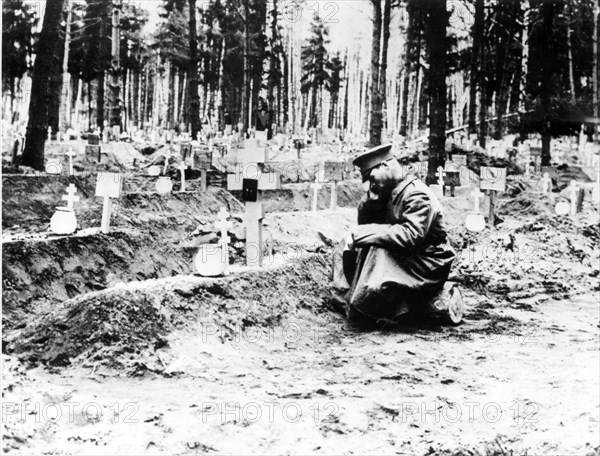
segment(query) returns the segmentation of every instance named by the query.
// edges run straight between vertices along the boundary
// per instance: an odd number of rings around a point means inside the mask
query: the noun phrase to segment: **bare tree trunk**
[[[381,53],[381,64],[379,72],[379,81],[378,85],[379,93],[379,139],[381,143],[381,133],[384,125],[387,125],[387,116],[383,117],[383,113],[386,109],[388,105],[386,100],[387,94],[387,58],[390,33],[391,9],[391,0],[384,0],[383,23],[382,22],[383,31],[383,37]]]
[[[189,70],[190,74],[190,82],[189,86],[190,90],[190,100],[191,134],[194,140],[200,130],[200,116],[199,106],[200,102],[198,92],[199,81],[198,80],[198,49],[197,36],[196,13],[196,0],[188,0],[189,8],[189,28],[190,34],[189,38],[190,46],[190,66]]]
[[[121,114],[122,107],[120,103],[120,82],[119,78],[120,70],[120,15],[122,5],[120,0],[113,0],[112,19],[111,59],[109,84],[110,88],[109,95],[109,127],[118,126],[123,127],[122,123]]]
[[[62,80],[63,88],[61,100],[60,115],[60,124],[59,126],[66,130],[70,125],[70,101],[69,96],[71,92],[70,89],[70,74],[68,71],[68,65],[71,29],[72,10],[72,6],[69,1],[67,4],[67,14],[65,35],[63,57],[63,76]]]
[[[522,4],[523,18],[522,48],[521,69],[519,88],[519,110],[524,113],[525,110],[525,93],[528,71],[529,43],[529,19],[530,17],[529,0],[524,0]]]
[[[37,56],[34,64],[28,122],[25,143],[25,147],[22,158],[22,164],[38,170],[44,170],[44,147],[47,135],[49,99],[57,95],[51,93],[50,82],[61,78],[60,63],[60,57],[55,51],[56,43],[60,43],[60,21],[64,0],[47,0],[43,25],[37,46]]]
[[[596,4],[594,9],[593,34],[593,109],[594,117],[598,117],[600,108],[598,102],[598,80],[599,76],[598,61],[598,17],[600,13],[600,1],[596,0]]]
[[[250,95],[249,90],[250,83],[249,64],[249,33],[248,29],[249,25],[249,0],[243,0],[244,5],[243,44],[243,73],[242,102],[241,106],[243,129],[243,133],[244,135],[250,126],[250,119],[248,115],[249,105],[249,99]]]
[[[486,145],[488,126],[487,121],[488,99],[488,92],[489,88],[485,78],[486,59],[485,44],[485,37],[482,32],[480,39],[479,58],[479,70],[478,74],[479,80],[479,92],[480,96],[479,111],[479,146],[485,149]],[[482,25],[485,20],[485,13],[482,19]]]
[[[474,21],[472,29],[473,39],[473,43],[471,56],[470,75],[469,110],[468,129],[469,133],[477,133],[476,125],[477,109],[477,82],[480,77],[478,67],[481,68],[481,63],[478,58],[481,54],[481,48],[483,44],[484,16],[484,0],[475,0],[475,8]],[[483,88],[479,87],[480,91]]]
[[[541,130],[542,140],[542,147],[541,166],[549,166],[551,161],[551,133],[550,122],[551,114],[552,76],[549,64],[553,58],[553,52],[552,43],[555,11],[555,5],[552,1],[541,4],[543,38],[541,49],[542,54],[541,63],[541,88],[540,93],[542,116],[542,126]]]
[[[429,119],[429,163],[427,181],[431,183],[437,180],[435,175],[438,166],[443,166],[445,161],[446,119],[446,61],[447,43],[446,28],[448,20],[448,15],[446,7],[446,0],[429,0],[426,6],[429,10],[427,33],[430,67],[428,73],[428,90],[430,110]]]
[[[371,47],[371,72],[370,77],[371,81],[370,94],[370,113],[369,136],[369,143],[371,147],[380,145],[381,141],[381,96],[379,88],[380,55],[381,49],[381,39],[382,17],[381,0],[370,0],[373,7],[373,23]]]
[[[404,76],[402,86],[401,104],[402,106],[400,118],[400,135],[406,137],[408,129],[408,110],[409,92],[411,77],[411,70],[415,65],[413,48],[414,50],[415,28],[415,14],[414,9],[411,5],[413,1],[409,1],[406,9],[408,16],[408,20],[406,36],[405,56],[404,67]]]
[[[568,18],[567,31],[568,64],[569,74],[569,82],[571,98],[572,103],[575,103],[576,98],[575,87],[575,82],[573,65],[572,42],[571,12],[571,8],[569,6],[567,9]]]

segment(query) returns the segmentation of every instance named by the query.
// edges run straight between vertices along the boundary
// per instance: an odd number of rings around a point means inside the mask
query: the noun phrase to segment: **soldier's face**
[[[395,176],[391,168],[391,161],[386,161],[375,167],[371,171],[369,177],[369,190],[374,194],[382,196],[386,196],[391,193],[397,182],[396,181]]]

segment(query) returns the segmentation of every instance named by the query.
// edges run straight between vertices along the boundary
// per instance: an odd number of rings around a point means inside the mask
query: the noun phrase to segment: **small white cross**
[[[48,126],[47,133],[47,140],[51,142],[52,130],[51,126]]]
[[[230,241],[228,234],[228,230],[233,227],[233,223],[227,220],[229,214],[225,208],[222,206],[217,214],[219,218],[218,222],[215,223],[215,227],[221,231],[221,238],[219,244],[226,246]]]
[[[69,148],[67,153],[66,154],[69,158],[69,175],[73,175],[74,174],[73,167],[73,158],[75,154],[75,152],[71,149],[73,148]]]
[[[484,197],[484,194],[479,190],[481,189],[477,187],[471,192],[471,196],[475,197],[474,198],[474,208],[475,212],[479,212],[480,208],[480,199]]]
[[[76,187],[72,184],[69,184],[67,191],[68,195],[63,195],[62,198],[63,200],[67,201],[67,207],[71,209],[73,209],[73,203],[77,201],[79,201],[80,197],[74,195],[77,191]]]
[[[443,178],[446,172],[444,170],[441,166],[438,166],[438,170],[436,174],[438,178],[438,185],[443,188],[444,186],[444,182]]]

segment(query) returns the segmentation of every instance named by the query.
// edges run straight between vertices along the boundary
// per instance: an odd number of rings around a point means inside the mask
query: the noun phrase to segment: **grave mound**
[[[131,375],[151,371],[162,372],[166,366],[161,365],[160,352],[168,351],[170,335],[174,330],[189,330],[190,334],[197,333],[201,325],[216,324],[223,328],[271,326],[298,312],[316,314],[325,313],[324,300],[328,294],[330,270],[328,255],[313,255],[285,263],[281,266],[249,271],[218,279],[209,279],[187,276],[152,281],[134,282],[107,290],[84,295],[62,302],[50,314],[40,317],[20,334],[16,334],[7,346],[7,352],[32,365],[41,364],[49,366],[82,365],[98,365],[123,371]]]

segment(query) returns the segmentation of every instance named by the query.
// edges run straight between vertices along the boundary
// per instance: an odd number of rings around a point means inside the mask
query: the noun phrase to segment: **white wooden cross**
[[[71,177],[74,173],[73,168],[73,158],[75,154],[75,152],[71,149],[73,148],[69,148],[67,153],[65,154],[68,156],[69,160],[69,175],[71,175]]]
[[[323,185],[317,182],[316,182],[311,184],[310,183],[310,187],[313,191],[312,196],[312,212],[317,212],[318,192],[319,190],[322,186]]]
[[[484,196],[484,195],[477,186],[471,193],[471,196],[475,197],[474,198],[474,211],[479,213],[480,209],[480,201]]]
[[[52,130],[51,126],[48,126],[47,131],[47,141],[51,141],[52,131]]]
[[[68,201],[67,202],[67,206],[69,209],[73,209],[73,203],[77,201],[79,201],[80,197],[74,195],[77,191],[76,186],[75,188],[74,184],[70,184],[67,188],[67,195],[62,195],[62,200]]]
[[[186,165],[184,160],[183,160],[180,162],[179,169],[181,173],[181,186],[180,190],[181,192],[185,192],[186,187],[185,184],[185,170],[187,169],[187,165]]]
[[[229,216],[229,214],[225,208],[222,206],[217,214],[219,218],[218,222],[215,223],[215,227],[220,230],[221,236],[218,242],[222,250],[222,252],[225,256],[226,264],[224,273],[227,274],[229,267],[229,256],[228,245],[231,240],[228,234],[229,229],[233,228],[233,223],[227,220]]]
[[[443,176],[444,178],[445,173],[444,169],[440,166],[438,166],[438,169],[436,175],[438,178],[438,185],[443,188],[444,186],[444,181]]]

